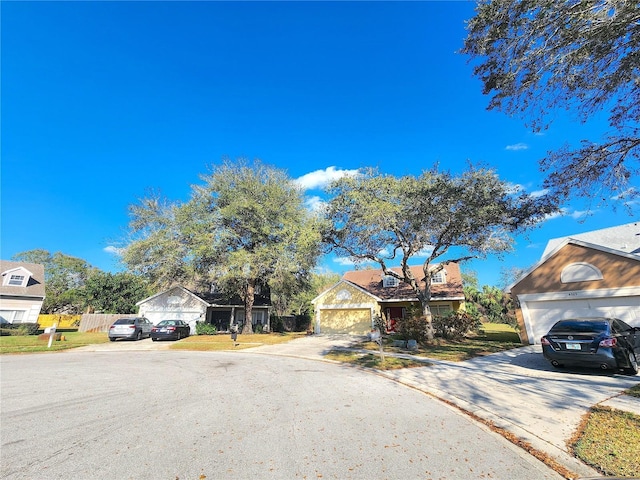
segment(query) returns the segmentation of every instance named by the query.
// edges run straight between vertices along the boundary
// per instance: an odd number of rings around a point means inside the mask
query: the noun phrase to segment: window
[[[566,283],[586,281],[593,281],[602,280],[603,276],[600,270],[596,267],[588,263],[579,262],[568,265],[561,271],[561,282]]]
[[[399,283],[397,278],[393,277],[394,276],[385,275],[383,278],[383,287],[387,288],[388,287],[397,287]]]
[[[13,323],[15,324],[24,322],[25,316],[25,310],[0,310],[0,317],[1,323]]]
[[[445,274],[444,270],[440,270],[440,271],[432,275],[432,284],[444,284],[445,282]]]
[[[444,304],[446,305],[429,305],[432,315],[437,316],[442,316],[448,313],[453,311],[453,310],[451,306],[451,305]]]
[[[9,279],[8,284],[14,286],[23,286],[25,282],[25,276],[23,275],[12,274]]]

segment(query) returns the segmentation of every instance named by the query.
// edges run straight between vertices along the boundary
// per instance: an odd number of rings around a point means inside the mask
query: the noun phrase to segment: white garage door
[[[542,336],[546,334],[554,323],[565,318],[576,317],[593,317],[602,316],[619,318],[633,326],[640,326],[640,297],[616,297],[612,298],[598,298],[563,300],[527,301],[527,308],[530,320],[530,332],[535,343],[539,343]]]

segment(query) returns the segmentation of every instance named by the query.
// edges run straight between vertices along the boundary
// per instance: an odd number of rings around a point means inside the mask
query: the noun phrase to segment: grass
[[[15,353],[31,353],[57,351],[65,350],[92,344],[105,343],[109,341],[106,333],[67,332],[60,334],[66,339],[52,342],[51,348],[48,348],[48,338],[40,339],[37,335],[21,336],[0,336],[0,354]]]
[[[387,370],[416,367],[424,366],[428,366],[429,363],[410,359],[386,356],[382,360],[379,354],[365,353],[343,350],[331,350],[325,356],[325,358],[362,367],[373,368],[380,370]]]
[[[288,342],[297,338],[307,336],[304,332],[296,333],[276,333],[266,334],[238,335],[235,345],[230,336],[226,334],[214,335],[203,335],[191,336],[184,339],[171,345],[170,349],[180,350],[209,351],[237,350],[251,348],[264,345],[271,345]]]
[[[640,416],[631,413],[605,407],[598,406],[591,409],[583,421],[578,438],[573,444],[573,449],[576,456],[586,463],[592,466],[607,476],[634,477],[640,477]],[[637,389],[635,394],[640,395],[640,388],[633,387]]]
[[[507,324],[483,324],[482,329],[478,333],[459,341],[446,340],[438,337],[430,345],[419,345],[417,350],[409,351],[399,347],[392,347],[393,339],[385,339],[385,352],[392,353],[407,353],[417,356],[457,362],[468,360],[472,358],[517,348],[522,346],[517,332]],[[378,350],[378,345],[374,342],[361,342],[353,347],[368,350]]]

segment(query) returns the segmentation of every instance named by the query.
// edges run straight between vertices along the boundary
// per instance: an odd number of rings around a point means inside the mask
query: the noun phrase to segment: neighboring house
[[[564,318],[607,316],[615,317],[640,328],[640,221],[629,224],[550,240],[541,259],[516,282],[508,288],[520,307],[516,310],[522,342],[531,344],[538,343],[555,322]]]
[[[45,298],[45,287],[44,266],[39,264],[0,260],[1,279],[0,284],[0,323],[36,323]]]
[[[382,270],[357,270],[346,272],[341,280],[311,301],[314,306],[314,332],[322,333],[366,334],[373,328],[375,316],[379,316],[385,320],[389,330],[393,330],[396,320],[407,316],[409,307],[421,308],[415,293],[409,285],[390,276],[384,276]],[[439,315],[464,309],[464,296],[459,266],[455,263],[448,263],[434,278],[432,283],[430,307],[432,314]],[[416,279],[421,279],[420,284],[424,287],[422,266],[415,266],[410,268]],[[400,273],[400,268],[392,268],[393,271]]]
[[[229,298],[219,293],[195,293],[179,285],[170,289],[147,298],[135,304],[139,307],[139,316],[144,316],[155,324],[164,319],[180,319],[188,323],[191,327],[191,334],[195,333],[196,322],[202,322],[214,325],[218,331],[229,331],[230,323],[244,324],[245,316],[245,309],[243,301],[239,297]],[[254,327],[261,324],[265,329],[270,329],[270,310],[271,306],[267,296],[255,295],[252,317]]]

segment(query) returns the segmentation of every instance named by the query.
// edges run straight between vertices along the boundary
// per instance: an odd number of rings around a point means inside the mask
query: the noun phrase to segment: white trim
[[[316,309],[321,310],[332,310],[355,309],[366,309],[373,308],[370,303],[366,303],[362,304],[326,304],[316,305]]]
[[[343,284],[350,286],[372,298],[378,302],[383,301],[378,297],[359,286],[347,280],[341,279],[335,284],[324,291],[313,299],[310,302],[314,305],[320,298],[336,288],[338,285]]]
[[[588,290],[578,290],[563,292],[548,292],[532,294],[524,294],[516,295],[521,302],[552,300],[559,300],[593,298],[613,297],[636,296],[640,295],[640,286],[628,287],[602,289]]]
[[[389,299],[379,300],[379,303],[387,303],[410,302],[419,302],[418,298],[409,298]],[[443,297],[431,298],[428,303],[443,301],[464,301],[466,297],[462,296],[457,297]]]
[[[136,303],[136,306],[140,306],[140,305],[149,301],[155,298],[177,289],[193,297],[206,306],[210,306],[210,304],[205,301],[197,295],[192,292],[181,286],[175,286],[169,289],[153,295],[140,301]]]

